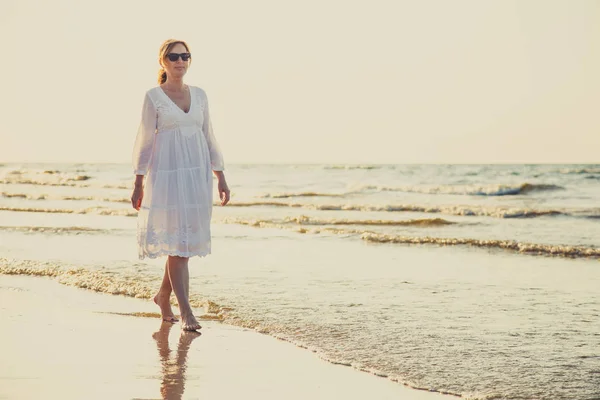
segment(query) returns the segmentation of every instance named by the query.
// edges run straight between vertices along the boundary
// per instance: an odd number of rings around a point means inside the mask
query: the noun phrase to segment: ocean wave
[[[1,231],[15,232],[34,233],[68,234],[73,234],[77,235],[82,233],[91,234],[105,234],[109,233],[113,234],[121,230],[115,229],[109,230],[75,226],[61,227],[30,226],[0,226]]]
[[[51,182],[39,180],[25,178],[23,179],[6,179],[0,180],[0,184],[26,184],[42,186],[56,186],[77,187],[87,187],[90,185],[84,185],[73,182],[66,181],[60,182]]]
[[[302,226],[298,228],[285,223],[266,220],[247,220],[230,218],[223,222],[263,228],[273,228],[291,230],[304,234],[319,234],[323,232],[328,232],[340,235],[359,235],[361,239],[368,242],[381,243],[410,244],[446,246],[466,246],[497,249],[531,255],[576,258],[600,259],[600,248],[583,246],[555,245],[528,243],[509,240],[463,238],[431,237],[396,235],[383,234],[361,229],[343,229],[327,227],[308,229]]]
[[[490,207],[471,205],[413,205],[409,204],[387,205],[336,204],[310,204],[263,201],[255,201],[253,202],[236,202],[228,204],[227,207],[286,207],[328,211],[355,211],[378,212],[407,212],[436,213],[448,215],[465,216],[481,216],[499,218],[531,218],[549,216],[565,215],[570,216],[570,212],[566,210],[550,209],[533,209],[510,207]],[[580,215],[574,215],[572,216],[586,217],[585,212]],[[596,212],[600,212],[599,208]]]
[[[552,245],[520,242],[508,240],[487,240],[467,238],[418,237],[379,234],[377,233],[364,233],[361,237],[364,241],[379,243],[414,244],[430,244],[444,246],[467,246],[485,248],[493,248],[525,254],[547,256],[552,256],[572,258],[589,258],[596,259],[600,258],[600,248],[580,246]]]
[[[481,186],[482,185],[450,185],[428,186],[400,186],[370,185],[360,186],[350,191],[343,193],[308,192],[265,194],[259,197],[266,198],[281,198],[304,197],[345,197],[353,195],[360,194],[370,191],[387,192],[404,192],[409,193],[432,194],[481,196],[500,196],[523,195],[531,193],[562,190],[566,190],[564,187],[550,184],[539,184],[521,183],[523,184],[505,185],[501,184]]]
[[[126,203],[130,203],[131,200],[126,198],[110,198],[106,197],[84,196],[58,196],[45,194],[41,194],[35,195],[23,193],[12,193],[2,192],[1,195],[6,198],[18,198],[30,200],[54,200],[77,201],[96,201],[111,202]]]
[[[49,262],[0,258],[0,274],[9,275],[22,275],[48,277],[57,279],[62,284],[114,295],[122,295],[136,298],[149,299],[153,297],[160,282],[157,278],[149,279],[141,279],[139,274],[120,273],[116,274],[110,271],[94,270]],[[206,319],[222,320],[224,313],[233,310],[229,307],[224,307],[214,302],[197,295],[190,295],[190,305],[195,308],[203,308],[207,314]],[[177,304],[173,300],[173,305]]]
[[[33,195],[21,193],[12,193],[2,192],[2,197],[9,198],[18,198],[32,200],[42,200],[46,199],[46,195]]]
[[[296,203],[289,203],[269,201],[252,201],[248,202],[232,202],[228,203],[227,207],[266,207],[264,206],[271,207],[292,207],[305,208],[305,206],[311,207],[307,205]],[[216,204],[218,203],[213,203]]]
[[[0,211],[23,212],[27,212],[50,213],[68,213],[66,214],[78,213],[77,210],[63,209],[36,208],[30,207],[16,207],[0,206]]]
[[[102,188],[113,189],[133,189],[132,184],[117,184],[119,185],[105,184],[107,185],[103,185]]]
[[[309,225],[312,226],[326,226],[330,225],[335,226],[407,226],[421,227],[440,226],[450,225],[456,223],[440,218],[401,220],[359,220],[337,219],[325,219],[313,218],[302,215],[295,217],[288,217],[276,220],[245,219],[235,218],[226,218],[224,222],[229,223],[233,223],[256,226],[276,226],[284,224]]]
[[[295,232],[305,234],[305,233],[318,234],[325,232],[347,235],[359,235],[366,232],[372,232],[361,229],[343,229],[326,226],[321,226],[310,228],[305,225],[297,224],[291,224],[285,221],[264,220],[258,219],[225,218],[220,222],[224,223],[244,225],[253,227],[264,228],[270,228],[295,231]]]
[[[564,187],[551,184],[537,184],[523,183],[521,184],[508,185],[499,184],[483,186],[469,185],[452,185],[430,186],[406,186],[400,187],[380,186],[370,185],[364,186],[358,191],[366,191],[370,190],[381,191],[392,191],[412,193],[431,194],[459,195],[482,196],[506,196],[523,195],[533,193],[562,190],[566,190]]]
[[[63,196],[61,197],[56,197],[57,200],[74,201],[97,201],[108,202],[125,203],[129,203],[132,201],[127,198],[113,198],[105,197],[83,196]]]
[[[506,219],[522,219],[555,216],[565,216],[577,218],[589,218],[594,219],[599,218],[600,209],[569,210],[551,209],[534,209],[503,207],[490,207],[470,205],[429,206],[413,205],[371,205],[349,204],[309,204],[263,201],[255,201],[253,202],[237,202],[229,203],[226,207],[282,207],[297,208],[321,211],[346,211],[369,212],[409,212],[463,216],[488,217]],[[137,211],[126,208],[92,207],[76,209],[23,207],[0,206],[0,211],[50,213],[89,214],[123,216],[137,216]],[[123,203],[129,203],[130,199],[112,199],[108,198],[101,200]],[[73,198],[77,200],[89,199],[85,198]],[[217,201],[212,206],[220,206]],[[68,196],[61,199],[70,199]],[[97,197],[92,200],[99,200]]]
[[[0,184],[23,184],[43,186],[56,186],[79,187],[89,187],[89,184],[85,184],[77,183],[89,179],[89,177],[85,176],[78,176],[80,177],[64,178],[53,180],[49,180],[26,178],[9,178],[0,180]]]
[[[355,165],[349,164],[347,165],[326,165],[322,168],[328,170],[357,170],[355,169],[364,170],[380,169],[384,167],[380,165]]]
[[[102,207],[93,207],[75,210],[76,209],[60,209],[44,208],[22,207],[16,207],[0,206],[0,211],[24,212],[47,213],[81,214],[90,214],[114,216],[125,216],[130,217],[137,216],[137,211],[133,209],[117,209]]]
[[[591,167],[575,168],[566,168],[558,170],[557,172],[561,174],[578,174],[576,175],[583,174],[600,174],[600,167],[594,166],[593,167],[589,166]]]
[[[279,193],[271,194],[267,193],[259,197],[266,198],[273,198],[277,199],[281,198],[304,197],[344,197],[346,194],[325,193],[313,192],[301,192],[297,193]]]
[[[95,180],[93,176],[86,174],[84,170],[77,170],[73,172],[66,172],[58,170],[35,170],[22,169],[18,170],[11,170],[4,173],[0,180],[1,184],[16,184],[42,186],[75,187],[86,188],[92,186],[113,189],[133,189],[132,184],[118,183],[107,183],[101,186],[105,182]],[[92,183],[86,182],[91,181]]]

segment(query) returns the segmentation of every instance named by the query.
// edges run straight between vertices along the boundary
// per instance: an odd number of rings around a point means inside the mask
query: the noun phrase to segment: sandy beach
[[[179,325],[163,324],[155,315],[156,309],[150,301],[102,294],[66,286],[49,279],[17,276],[0,276],[0,318],[2,325],[0,336],[0,351],[3,361],[0,365],[0,399],[236,399],[240,398],[281,399],[400,399],[421,400],[450,397],[411,389],[382,378],[323,361],[311,352],[262,334],[212,321],[203,321],[202,334],[182,333]]]

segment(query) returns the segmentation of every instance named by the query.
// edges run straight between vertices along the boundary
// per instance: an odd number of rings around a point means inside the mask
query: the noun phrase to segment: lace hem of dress
[[[210,230],[202,231],[189,228],[182,228],[175,232],[169,232],[164,229],[142,228],[138,224],[138,229],[137,238],[139,259],[150,258],[156,258],[161,256],[168,255],[183,257],[189,257],[198,256],[203,257],[209,254],[211,250],[210,243]],[[137,219],[139,224],[141,220]]]
[[[155,259],[162,256],[172,256],[185,257],[190,258],[196,256],[203,258],[211,254],[211,251],[191,252],[182,252],[174,250],[161,250],[155,253],[149,253],[145,251],[140,251],[138,257],[141,261],[145,258]]]

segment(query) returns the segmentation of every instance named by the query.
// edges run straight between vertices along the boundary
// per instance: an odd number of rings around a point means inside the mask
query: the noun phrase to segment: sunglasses
[[[189,60],[191,57],[191,53],[186,53],[188,52],[184,53],[169,53],[166,55],[168,59],[172,62],[176,62],[181,56],[181,58],[184,62]]]

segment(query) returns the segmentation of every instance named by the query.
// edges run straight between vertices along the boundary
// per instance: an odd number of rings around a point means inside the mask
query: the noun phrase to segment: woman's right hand
[[[141,205],[143,197],[143,186],[141,185],[135,185],[133,193],[131,197],[131,200],[133,208],[139,211],[141,207]]]

